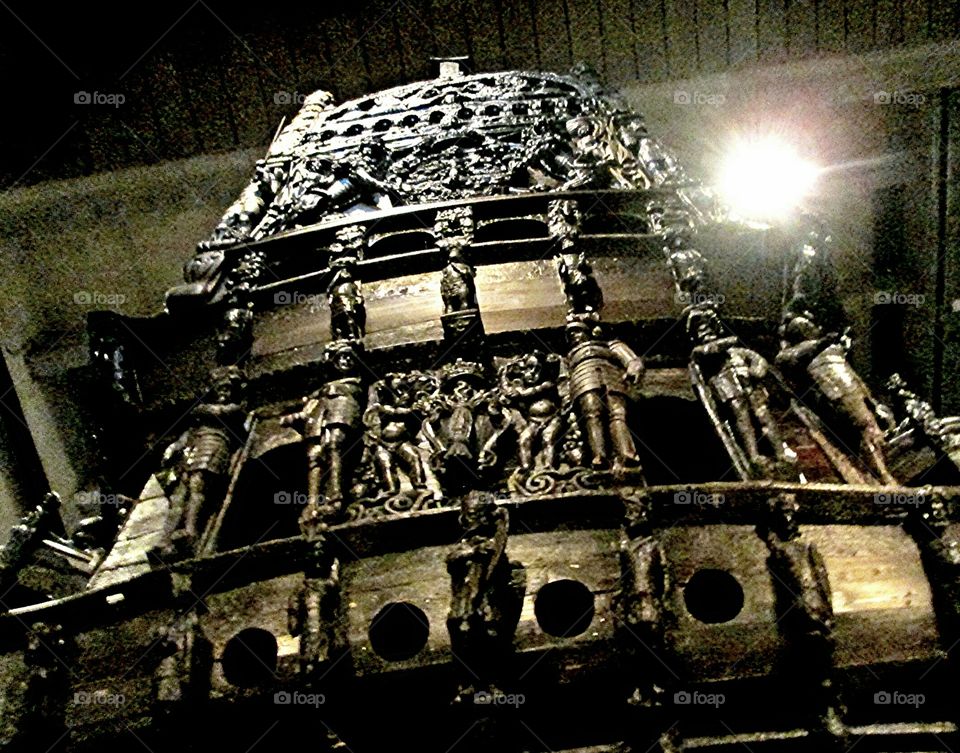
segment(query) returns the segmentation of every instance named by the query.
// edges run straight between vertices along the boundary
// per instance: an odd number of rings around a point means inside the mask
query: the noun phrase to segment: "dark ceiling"
[[[295,112],[298,98],[322,86],[340,99],[431,74],[429,56],[468,54],[478,70],[518,67],[564,69],[580,59],[589,62],[615,84],[631,80],[654,81],[741,66],[945,39],[956,35],[960,5],[947,2],[896,2],[889,0],[470,0],[466,2],[360,0],[350,3],[298,3],[280,0],[245,7],[216,0],[112,5],[108,3],[55,5],[0,2],[0,54],[8,106],[0,131],[0,185],[7,187],[224,150],[266,145],[281,119]]]

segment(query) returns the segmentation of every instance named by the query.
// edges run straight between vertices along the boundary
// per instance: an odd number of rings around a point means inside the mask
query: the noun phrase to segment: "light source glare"
[[[774,137],[767,137],[741,141],[734,145],[721,165],[717,186],[721,198],[734,216],[744,220],[762,222],[780,219],[797,207],[813,188],[819,172],[816,166],[800,157],[792,146]]]

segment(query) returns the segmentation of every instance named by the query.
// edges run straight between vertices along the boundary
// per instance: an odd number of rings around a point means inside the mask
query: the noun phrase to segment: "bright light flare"
[[[820,171],[818,167],[800,157],[792,146],[773,136],[742,141],[736,144],[722,163],[717,185],[721,200],[728,206],[732,214],[742,219],[762,222],[780,219],[799,206],[803,199],[811,192]]]

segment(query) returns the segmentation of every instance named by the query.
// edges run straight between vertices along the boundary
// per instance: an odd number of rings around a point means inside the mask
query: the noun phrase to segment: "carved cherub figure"
[[[484,463],[491,463],[494,448],[507,431],[516,435],[520,467],[525,472],[555,466],[563,423],[560,411],[561,401],[558,386],[561,360],[559,356],[535,350],[529,354],[512,359],[502,366],[499,372],[499,402],[502,407],[506,421],[484,448]]]
[[[435,380],[423,374],[391,374],[371,387],[371,395],[364,418],[370,445],[370,452],[376,472],[380,494],[392,495],[401,492],[401,474],[405,475],[414,491],[428,489],[428,471],[416,439],[424,417],[424,400],[437,389]]]

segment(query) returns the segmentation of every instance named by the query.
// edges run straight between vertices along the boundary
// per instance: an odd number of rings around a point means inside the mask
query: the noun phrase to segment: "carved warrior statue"
[[[603,307],[603,297],[602,292],[593,275],[591,267],[584,254],[580,253],[572,263],[562,257],[558,258],[558,271],[568,299],[568,312],[571,316],[576,315],[599,314]]]
[[[638,469],[640,462],[627,420],[628,385],[640,385],[644,372],[643,361],[622,340],[605,340],[598,322],[573,320],[567,323],[567,333],[570,344],[568,356],[571,400],[574,404],[583,429],[590,455],[590,465],[595,469],[610,469],[618,474],[630,468]]]
[[[209,401],[200,403],[191,414],[192,425],[164,452],[164,465],[176,469],[177,488],[171,495],[171,511],[168,525],[169,543],[167,553],[182,556],[195,553],[206,524],[224,494],[234,452],[244,443],[246,414],[241,404],[241,395],[244,385],[242,376],[237,367],[219,367],[212,372],[213,385]]]
[[[894,485],[898,481],[889,473],[884,455],[885,441],[874,410],[876,403],[867,387],[847,361],[848,338],[837,333],[824,334],[818,326],[806,316],[795,316],[782,326],[782,345],[776,361],[798,396],[815,395],[821,414],[842,442],[852,442],[860,446],[860,455],[870,470],[882,483]]]
[[[594,469],[609,469],[620,475],[630,468],[639,469],[640,462],[627,420],[628,395],[629,385],[640,386],[645,368],[642,361],[622,340],[604,338],[598,315],[603,303],[602,294],[589,266],[581,254],[572,270],[561,257],[558,264],[568,304],[566,331],[570,349],[567,355],[570,397],[582,426],[590,456],[590,466]]]
[[[303,436],[307,455],[307,504],[301,516],[301,524],[306,532],[312,532],[319,523],[336,515],[341,510],[348,488],[347,452],[360,434],[365,389],[360,374],[358,345],[348,341],[337,341],[328,346],[323,355],[326,378],[322,386],[304,399],[302,411],[282,418],[282,424],[295,426]]]
[[[342,265],[336,272],[330,286],[328,294],[331,322],[331,334],[334,340],[361,340],[365,332],[366,322],[366,312],[361,283],[355,279],[349,265]]]
[[[769,365],[759,353],[743,346],[736,336],[723,337],[719,320],[712,308],[690,308],[687,318],[688,335],[697,343],[691,354],[693,364],[702,376],[721,415],[728,423],[737,442],[743,451],[749,463],[765,471],[771,470],[776,463],[789,463],[795,456],[785,444],[768,405],[769,396],[765,386]]]

